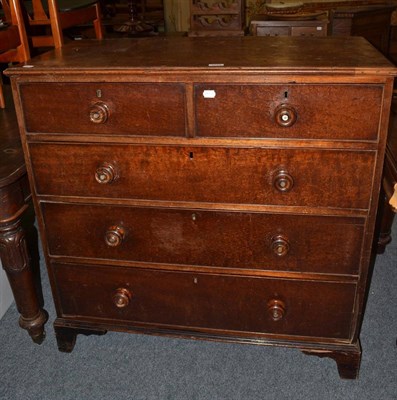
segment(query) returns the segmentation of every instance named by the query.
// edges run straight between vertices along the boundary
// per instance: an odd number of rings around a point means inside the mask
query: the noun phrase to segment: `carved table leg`
[[[21,225],[21,217],[7,224],[0,224],[0,255],[3,267],[7,275],[15,300],[20,316],[19,324],[22,328],[27,330],[32,339],[36,343],[41,344],[45,336],[44,325],[48,317],[46,311],[41,308],[37,294],[35,282],[30,263],[25,237],[25,233]]]
[[[357,379],[359,371],[361,359],[361,350],[359,342],[351,345],[345,347],[347,348],[324,350],[326,349],[307,349],[301,350],[306,354],[311,355],[315,355],[319,357],[328,357],[333,359],[336,361],[339,374],[342,379]]]

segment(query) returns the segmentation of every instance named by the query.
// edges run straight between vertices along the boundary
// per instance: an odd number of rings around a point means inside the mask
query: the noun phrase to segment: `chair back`
[[[30,28],[29,33],[33,47],[50,47],[54,46],[57,48],[62,47],[64,43],[63,30],[72,27],[92,22],[95,30],[95,35],[97,39],[102,39],[104,34],[102,25],[101,16],[100,0],[24,0],[26,7],[28,19],[28,24]],[[39,33],[34,30],[38,28]]]
[[[30,58],[29,44],[26,32],[24,16],[22,11],[21,0],[0,0],[4,12],[6,27],[0,30],[0,63],[23,62]]]
[[[4,12],[5,26],[0,28],[0,63],[22,62],[27,61],[30,57],[29,45],[25,27],[25,21],[21,6],[20,0],[0,0]],[[5,101],[2,84],[1,73],[0,74],[0,108],[5,108]]]

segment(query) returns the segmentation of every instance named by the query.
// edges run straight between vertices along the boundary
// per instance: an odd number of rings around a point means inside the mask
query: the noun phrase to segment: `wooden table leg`
[[[31,265],[25,237],[25,232],[21,224],[21,215],[17,219],[7,223],[0,223],[0,255],[3,268],[7,274],[20,316],[19,323],[22,328],[27,330],[32,339],[36,343],[41,344],[45,336],[44,325],[48,317],[46,311],[41,308],[36,289],[35,281]]]

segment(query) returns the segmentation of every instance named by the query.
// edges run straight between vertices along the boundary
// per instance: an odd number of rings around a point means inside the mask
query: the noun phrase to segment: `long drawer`
[[[357,218],[299,216],[275,214],[248,213],[141,207],[124,207],[93,205],[42,203],[50,255],[55,256],[78,257],[145,262],[233,268],[249,268],[253,269],[344,274],[358,274],[364,220]]]
[[[195,84],[196,127],[198,136],[209,137],[269,137],[315,139],[336,139],[377,140],[383,91],[382,86],[368,85],[296,85],[292,84],[278,85],[253,85],[209,84]]]
[[[116,134],[178,136],[185,136],[185,89],[183,84],[163,84],[109,83],[99,82],[95,83],[32,83],[21,85],[20,90],[23,106],[25,123],[27,132],[62,133],[81,133]],[[54,93],[59,94],[61,101],[54,101]]]
[[[64,264],[53,264],[62,317],[85,318],[106,321],[125,321],[133,326],[139,324],[190,330],[197,328],[213,329],[220,331],[238,331],[346,339],[349,338],[354,304],[355,284],[273,279],[222,275],[196,274],[181,272],[164,272],[148,270],[100,267],[87,267],[82,265]]]
[[[30,151],[37,192],[41,194],[69,196],[83,196],[140,199],[248,204],[352,208],[367,209],[369,205],[374,164],[376,153],[371,151],[245,148],[126,145],[54,144],[30,143]]]

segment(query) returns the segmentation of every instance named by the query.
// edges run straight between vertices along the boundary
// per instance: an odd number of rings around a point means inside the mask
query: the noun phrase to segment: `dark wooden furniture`
[[[286,18],[286,17],[278,19],[274,16],[269,18],[268,16],[263,15],[261,16],[255,16],[251,19],[250,26],[250,34],[257,36],[326,36],[327,34],[328,19],[323,17],[310,19],[308,20],[299,18],[299,15],[291,18]]]
[[[354,7],[339,8],[335,10],[331,11],[330,18],[331,22],[330,27],[330,34],[336,36],[363,36],[384,54],[388,54],[391,24],[391,16],[397,5],[389,4],[391,5],[377,5]]]
[[[55,326],[60,351],[72,351],[77,334],[115,330],[259,344],[296,347],[309,354],[335,359],[342,378],[356,378],[361,358],[359,335],[364,308],[394,76],[397,70],[363,38],[236,37],[232,38],[165,38],[77,43],[33,60],[31,69],[14,67],[9,70],[15,95],[33,195],[57,311]],[[53,100],[53,93],[62,93],[62,107]]]
[[[0,28],[0,63],[22,62],[28,60],[30,56],[29,46],[26,33],[21,6],[19,0],[1,0],[1,4],[4,14],[4,18],[6,25],[4,28]],[[0,108],[5,108],[5,98],[3,93],[1,73],[0,75]]]
[[[0,196],[1,200],[0,215],[0,256],[2,264],[10,283],[20,316],[19,325],[28,331],[32,339],[37,343],[41,343],[44,337],[44,325],[48,316],[41,307],[34,275],[31,267],[29,254],[27,248],[24,229],[21,222],[30,201],[30,193],[28,181],[15,113],[10,94],[7,98],[8,107],[0,110]]]
[[[391,241],[391,232],[394,219],[397,208],[397,187],[395,187],[397,180],[397,94],[395,93],[393,97],[391,112],[389,133],[386,150],[382,188],[380,210],[379,214],[380,218],[380,227],[378,241],[378,246],[377,250],[379,254],[384,253],[386,247]]]
[[[245,23],[244,10],[245,4],[243,0],[232,0],[228,2],[216,0],[191,0],[190,9],[190,29],[188,33],[189,36],[240,36],[244,35],[244,29]]]

